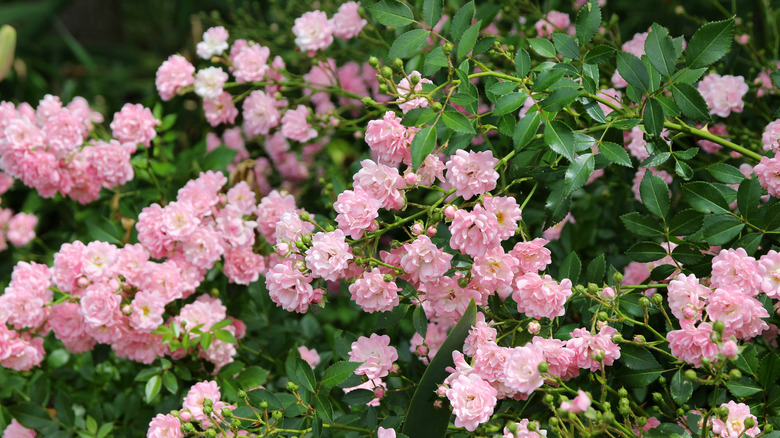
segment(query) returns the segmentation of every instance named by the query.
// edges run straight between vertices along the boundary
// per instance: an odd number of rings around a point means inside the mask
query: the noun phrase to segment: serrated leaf
[[[442,68],[448,66],[447,58],[443,51],[443,47],[439,46],[431,51],[426,57],[423,67],[423,71],[426,76],[432,75]]]
[[[553,70],[545,70],[539,73],[534,82],[532,89],[534,91],[543,91],[558,81],[564,76],[565,72],[559,69]]]
[[[213,333],[215,338],[220,340],[220,341],[232,344],[237,344],[237,341],[234,335],[230,331],[226,330],[217,330],[217,331]]]
[[[696,233],[701,227],[704,220],[704,216],[703,214],[692,209],[686,209],[677,213],[672,219],[669,224],[669,234],[674,236],[685,235],[690,235]]]
[[[628,231],[634,234],[645,237],[658,237],[663,236],[663,230],[657,219],[646,218],[641,216],[637,211],[622,215],[620,218]]]
[[[734,28],[734,19],[731,18],[726,20],[706,23],[694,33],[686,49],[686,62],[690,68],[706,67],[719,60],[727,53],[731,46],[733,38]]]
[[[442,0],[425,0],[423,4],[423,12],[424,18],[427,24],[432,27],[438,23],[442,16]]]
[[[610,46],[604,45],[597,45],[588,51],[583,58],[583,62],[587,64],[600,64],[610,60],[616,50]]]
[[[701,181],[695,181],[684,185],[683,190],[691,206],[698,211],[705,213],[728,213],[730,210],[727,202],[719,190],[709,183]]]
[[[713,246],[723,245],[735,238],[744,229],[745,225],[738,219],[729,215],[719,215],[715,216],[710,216],[703,231],[704,238],[707,243]]]
[[[477,40],[482,22],[480,19],[475,24],[468,28],[463,34],[458,42],[457,49],[457,54],[458,60],[462,58],[472,51]]]
[[[539,102],[539,106],[545,111],[555,113],[569,105],[581,94],[581,90],[574,88],[564,87],[566,88],[560,88],[555,90],[546,97],[543,101]]]
[[[750,375],[757,376],[759,368],[759,362],[757,358],[757,352],[755,347],[751,344],[746,344],[744,349],[738,356],[736,360],[736,365],[739,370]]]
[[[659,136],[663,128],[665,117],[662,105],[656,99],[650,98],[648,100],[643,113],[643,119],[645,127],[648,133],[654,136]]]
[[[571,252],[561,263],[559,270],[558,276],[558,280],[561,281],[566,278],[570,279],[573,284],[577,284],[580,276],[582,264],[579,258],[575,252]]]
[[[468,134],[477,134],[473,127],[470,120],[466,116],[459,112],[452,110],[447,110],[442,113],[441,119],[447,127],[455,131]]]
[[[654,153],[640,163],[640,167],[656,167],[664,163],[670,159],[673,153],[667,152],[662,152],[660,153]]]
[[[421,29],[413,29],[399,36],[393,43],[388,53],[388,59],[393,59],[397,58],[406,59],[418,54],[427,43],[427,39],[431,32]]]
[[[551,35],[554,45],[557,51],[566,58],[573,59],[579,59],[580,54],[578,45],[577,44],[572,37],[564,33],[556,32]]]
[[[374,325],[373,329],[382,329],[394,326],[401,320],[405,317],[407,311],[409,306],[406,304],[400,304],[394,307],[393,310],[386,312],[382,312],[378,314],[376,323]]]
[[[564,156],[571,162],[574,160],[575,146],[575,140],[573,131],[565,123],[558,121],[553,121],[546,125],[544,131],[544,138],[552,150]]]
[[[585,280],[588,282],[597,284],[598,285],[602,284],[606,268],[606,264],[605,255],[602,253],[591,261],[588,265],[586,269],[586,276]]]
[[[771,385],[777,382],[778,378],[780,378],[780,357],[777,353],[769,352],[761,360],[758,373],[758,381],[764,388],[768,388]]]
[[[287,376],[297,384],[311,392],[315,392],[316,380],[311,367],[307,362],[300,358],[295,358],[294,376]]]
[[[627,52],[620,52],[617,56],[617,65],[618,71],[625,81],[643,92],[647,92],[650,87],[650,80],[649,75],[645,66],[639,58],[632,54]]]
[[[520,108],[526,100],[528,96],[523,92],[513,92],[500,97],[495,106],[493,113],[494,116],[502,116],[514,112]]]
[[[241,388],[248,389],[255,388],[265,383],[270,373],[270,371],[258,366],[249,366],[239,374],[236,379]]]
[[[670,198],[669,189],[665,181],[661,178],[647,171],[643,179],[640,184],[640,196],[645,207],[653,214],[661,218],[666,217],[670,207]]]
[[[541,56],[547,58],[554,58],[556,55],[556,51],[554,46],[552,42],[544,38],[532,38],[528,40],[530,45],[531,49]]]
[[[672,378],[670,388],[672,399],[680,406],[686,403],[690,398],[693,393],[693,383],[687,380],[684,376],[683,369],[679,369]]]
[[[355,370],[362,364],[358,362],[340,361],[330,366],[324,373],[321,383],[324,386],[333,387],[339,385],[353,375]]]
[[[475,10],[474,0],[465,4],[454,16],[450,24],[450,33],[453,41],[458,41],[465,30],[471,25]]]
[[[529,111],[526,116],[519,120],[515,127],[514,132],[512,137],[515,150],[518,151],[527,145],[533,138],[537,132],[541,123],[541,113],[534,111]]]
[[[652,262],[660,259],[668,255],[666,250],[657,243],[649,242],[640,242],[632,246],[626,251],[626,255],[633,260],[639,262]]]
[[[693,175],[693,171],[691,167],[686,163],[682,161],[675,161],[675,173],[682,178],[687,181],[691,179]]]
[[[611,142],[603,142],[599,145],[600,153],[611,162],[626,167],[633,167],[630,157],[624,147]]]
[[[739,398],[748,397],[762,391],[762,388],[752,379],[744,376],[738,380],[732,380],[725,383],[725,384],[728,389],[734,396]]]
[[[740,239],[735,242],[734,247],[737,248],[743,248],[749,256],[753,256],[758,248],[760,247],[764,234],[760,233],[750,233],[743,235]]]
[[[676,83],[671,88],[674,100],[684,115],[695,120],[707,121],[711,120],[708,107],[704,99],[696,88],[689,84],[683,83]]]
[[[667,117],[678,117],[680,114],[680,110],[674,101],[666,97],[662,96],[658,96],[655,98],[663,106],[664,112]]]
[[[333,408],[331,403],[325,395],[321,394],[317,394],[314,398],[314,404],[316,411],[316,415],[324,422],[331,423],[333,420]]]
[[[597,1],[588,1],[580,10],[577,16],[575,28],[577,37],[582,44],[587,44],[596,34],[601,24],[601,11]]]
[[[396,27],[405,26],[412,23],[414,19],[412,12],[405,4],[395,0],[383,0],[368,7],[369,10],[375,19],[385,26],[389,26]]]
[[[672,254],[673,259],[685,265],[691,265],[696,263],[704,257],[700,250],[696,249],[689,245],[681,244],[673,249]]]
[[[740,170],[733,166],[725,163],[716,163],[706,167],[707,170],[713,178],[725,184],[740,184],[745,178],[744,174]]]
[[[268,410],[278,410],[283,408],[283,404],[276,395],[267,390],[263,388],[259,388],[247,392],[247,394],[251,404],[254,406],[259,406],[264,400],[268,406]]]
[[[361,388],[353,390],[343,396],[342,401],[349,405],[356,406],[365,405],[372,401],[376,396],[373,391]]]
[[[758,208],[761,196],[762,189],[757,179],[758,178],[749,178],[742,181],[739,186],[737,196],[737,203],[740,213],[749,218]]]
[[[668,36],[668,31],[660,25],[653,23],[651,29],[645,42],[645,52],[651,65],[664,77],[670,77],[675,69],[676,59],[674,45],[671,37]]]
[[[643,347],[630,344],[624,344],[621,347],[619,360],[625,364],[629,368],[633,370],[641,370],[660,369],[660,365],[651,353]]]
[[[515,64],[515,68],[519,76],[523,77],[527,76],[530,69],[530,56],[525,49],[520,48],[517,52],[514,59]]]
[[[413,170],[416,171],[425,159],[435,148],[437,139],[437,132],[435,126],[427,126],[417,133],[413,139],[410,147],[411,151]]]
[[[589,154],[580,155],[570,164],[565,173],[564,188],[564,196],[569,196],[575,191],[584,186],[587,181],[593,172],[595,167],[595,161],[592,154],[588,153]]]

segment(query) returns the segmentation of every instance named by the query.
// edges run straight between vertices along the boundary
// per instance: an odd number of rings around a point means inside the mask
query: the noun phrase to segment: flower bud
[[[599,289],[597,285],[593,283],[588,283],[587,285],[587,289],[588,293],[592,294],[596,294],[597,293]]]
[[[374,68],[377,69],[377,68],[379,64],[379,60],[375,56],[371,56],[368,61],[369,65]]]
[[[444,214],[447,219],[452,220],[455,216],[457,209],[456,207],[449,205],[451,206],[447,206],[444,210]]]
[[[574,289],[575,291],[580,294],[584,294],[586,291],[585,287],[582,285],[579,284],[574,287]]]
[[[724,343],[719,352],[728,358],[732,359],[737,357],[739,349],[735,340],[731,339]]]
[[[237,392],[237,396],[242,399],[248,398],[246,392],[240,389]]]
[[[222,407],[221,413],[224,418],[229,418],[233,417],[233,412],[228,407],[224,407],[223,409]]]
[[[213,412],[213,408],[209,406],[204,406],[203,409],[203,413],[207,415],[207,416],[211,414]]]
[[[742,376],[741,372],[739,369],[733,368],[729,373],[729,379],[732,380],[739,380]]]
[[[213,429],[207,429],[204,433],[207,438],[216,438],[216,431]]]
[[[329,224],[325,227],[325,231],[328,232],[330,232],[335,231],[335,227],[331,224]]]
[[[516,435],[517,429],[517,423],[516,423],[512,421],[507,424],[507,430],[514,436]],[[529,423],[528,427],[529,426],[534,423]]]
[[[310,221],[311,219],[309,213],[305,211],[304,211],[299,214],[299,218],[303,221]]]
[[[621,388],[618,392],[619,397],[623,398],[627,397],[628,394],[626,389],[623,387],[621,387]]]
[[[276,252],[281,255],[285,255],[289,253],[290,249],[289,244],[285,242],[281,242],[276,245]]]
[[[436,112],[440,112],[442,109],[443,108],[441,103],[436,101],[437,102],[433,102],[430,106],[432,110]]]
[[[547,363],[545,362],[540,362],[538,366],[538,369],[540,373],[546,373],[549,371],[549,367]]]
[[[628,399],[626,398],[622,398],[619,400],[619,404],[618,408],[619,412],[625,415],[626,415],[631,412],[630,411],[630,403]]]
[[[280,411],[277,410],[272,412],[272,417],[277,420],[281,419],[283,415],[281,411]]]
[[[6,24],[0,27],[0,81],[2,81],[8,73],[13,63],[16,44],[16,30],[11,26]]]
[[[437,395],[440,397],[444,397],[446,396],[446,392],[448,388],[444,385],[440,385],[437,390]]]
[[[614,289],[610,287],[604,287],[601,291],[601,295],[602,299],[608,300],[612,300],[615,298],[616,294]]]
[[[655,392],[651,394],[655,402],[660,403],[664,402],[663,401],[663,396],[661,393]]]
[[[663,376],[659,376],[658,380],[659,384],[664,385],[666,385],[667,381],[667,379]]]
[[[413,225],[411,231],[413,235],[419,235],[423,233],[424,229],[422,224],[418,222],[414,224]]]
[[[646,308],[650,306],[650,301],[647,297],[643,296],[639,298],[638,303],[642,308]]]
[[[213,407],[213,403],[211,399],[205,398],[203,401],[203,406],[208,407]]]
[[[745,429],[750,429],[754,427],[755,425],[755,420],[751,417],[747,417],[746,419],[745,417],[744,423]]]
[[[361,103],[365,106],[369,106],[374,105],[377,103],[370,97],[366,96],[361,99]]]
[[[382,76],[385,78],[389,79],[392,78],[393,73],[391,68],[387,66],[383,66],[380,71]]]
[[[619,272],[615,272],[613,275],[613,280],[618,284],[620,284],[622,282],[623,278],[623,274]]]
[[[619,343],[624,341],[624,339],[623,337],[619,332],[612,337],[613,342],[615,343]]]
[[[684,376],[686,379],[687,380],[691,381],[695,381],[698,379],[697,374],[695,370],[690,369],[685,371]]]
[[[454,47],[451,43],[445,43],[442,47],[442,49],[445,54],[449,54],[453,51]]]
[[[609,315],[604,311],[600,311],[598,314],[599,319],[603,321],[605,321],[609,319]]]
[[[380,94],[386,94],[388,93],[388,89],[387,85],[382,83],[382,84],[379,85],[378,90]]]
[[[231,425],[236,428],[240,427],[241,425],[241,420],[234,418],[235,419],[231,420]]]
[[[712,409],[717,413],[717,415],[720,417],[725,419],[729,414],[729,410],[727,406],[722,406],[720,407]]]
[[[189,422],[186,422],[182,424],[182,429],[187,432],[194,432],[195,429],[194,428],[193,424]]]
[[[288,381],[286,386],[287,390],[291,391],[293,392],[298,390],[299,388],[299,386],[293,382],[289,381]]]
[[[603,414],[602,419],[606,424],[613,424],[615,421],[615,415],[608,411]]]
[[[427,228],[426,233],[429,237],[433,237],[436,235],[437,231],[437,230],[435,227],[431,226]]]
[[[468,278],[464,277],[462,277],[458,279],[458,285],[463,288],[467,287],[469,283],[469,282]]]
[[[528,331],[533,334],[537,334],[541,330],[541,326],[539,322],[537,321],[532,321],[528,323],[527,329]]]
[[[722,335],[723,332],[725,328],[725,325],[723,321],[715,321],[712,325],[713,331],[717,332],[718,334]]]
[[[652,302],[657,306],[661,306],[663,303],[663,296],[659,293],[654,293],[652,297]]]
[[[403,62],[404,61],[399,58],[396,58],[392,60],[392,65],[394,69],[399,71],[403,71],[404,66]]]
[[[181,411],[179,415],[179,418],[184,422],[188,422],[190,421],[192,417],[190,412],[188,411]]]
[[[552,394],[546,394],[543,399],[546,404],[551,405],[553,404],[554,400],[554,398]]]
[[[412,85],[417,85],[420,81],[420,76],[416,75],[413,75],[409,77],[409,81],[410,81]]]
[[[639,334],[634,336],[634,341],[640,343],[645,343],[646,341],[645,337],[643,335]]]
[[[265,401],[261,401],[259,407],[264,410],[266,410],[268,407],[268,403]]]

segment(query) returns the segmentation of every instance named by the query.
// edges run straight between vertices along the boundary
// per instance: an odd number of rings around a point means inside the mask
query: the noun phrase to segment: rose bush
[[[0,302],[0,421],[5,437],[28,436],[410,436],[721,436],[776,436],[780,409],[777,300],[780,296],[779,107],[778,36],[745,25],[739,16],[699,24],[685,36],[658,23],[622,43],[617,21],[603,1],[579,1],[551,11],[523,1],[519,9],[472,2],[452,9],[439,0],[381,2],[324,4],[317,10],[271,8],[274,25],[258,31],[251,15],[231,22],[216,18],[189,55],[173,54],[160,64],[153,82],[160,100],[149,107],[127,102],[109,124],[81,98],[67,105],[51,94],[38,103],[0,103],[0,164],[29,211],[8,219],[7,240],[20,248]],[[35,238],[36,214],[71,215]],[[779,13],[764,4],[768,18]]]

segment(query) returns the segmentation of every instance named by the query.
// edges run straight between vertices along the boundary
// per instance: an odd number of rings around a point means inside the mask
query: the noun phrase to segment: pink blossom
[[[604,325],[597,334],[593,335],[585,328],[579,328],[572,331],[571,334],[572,338],[567,341],[567,347],[575,352],[575,361],[580,368],[588,368],[593,372],[602,368],[602,362],[604,366],[611,366],[615,360],[620,359],[620,347],[615,344],[612,340],[613,335],[618,332],[614,328]]]
[[[450,388],[446,391],[446,395],[450,402],[453,408],[453,412],[456,416],[455,423],[455,427],[463,427],[472,432],[482,423],[487,422],[494,411],[495,406],[497,402],[497,393],[495,388],[475,374],[461,375],[453,381]]]
[[[227,247],[225,254],[225,258],[223,266],[223,271],[230,281],[237,284],[249,285],[258,279],[260,274],[265,271],[266,266],[264,257],[253,252],[251,246],[244,246],[240,247]]]
[[[418,168],[416,174],[419,178],[418,185],[428,186],[432,186],[436,180],[443,182],[445,181],[444,175],[444,171],[446,168],[445,164],[441,161],[437,155],[433,154],[429,154],[425,158],[422,163]]]
[[[337,12],[333,16],[331,20],[333,27],[333,32],[334,36],[347,40],[358,36],[363,28],[368,22],[361,18],[358,11],[361,2],[350,1],[340,5]]]
[[[63,109],[63,105],[59,97],[50,94],[46,94],[43,99],[40,100],[38,106],[35,111],[35,116],[33,121],[39,126],[43,126],[51,119],[55,117]],[[21,113],[21,104],[19,109]]]
[[[534,318],[547,318],[551,319],[558,316],[563,316],[565,312],[564,306],[567,299],[572,295],[572,282],[568,279],[563,279],[559,284],[547,274],[543,278],[535,273],[527,273],[517,279],[515,283],[516,290],[512,295],[518,306],[518,311]]]
[[[451,267],[452,255],[445,252],[439,248],[425,235],[420,235],[411,243],[404,244],[404,251],[399,264],[414,283],[432,281],[444,275]]]
[[[87,245],[82,254],[82,271],[88,279],[95,282],[99,282],[107,279],[115,274],[117,267],[115,263],[118,252],[118,248],[114,245],[100,241],[93,241]]]
[[[372,197],[360,187],[355,187],[354,190],[346,190],[339,195],[333,207],[338,214],[336,218],[339,228],[352,238],[357,239],[364,235],[364,231],[373,231],[377,225],[375,220],[378,216],[378,210],[380,206],[380,202]]]
[[[132,313],[130,317],[130,325],[137,330],[144,332],[151,332],[159,326],[163,324],[163,320],[162,316],[165,310],[164,307],[166,303],[160,298],[148,293],[142,292],[138,292],[131,303]]]
[[[481,345],[485,345],[491,342],[495,342],[497,337],[497,331],[485,322],[483,313],[479,313],[476,325],[472,326],[464,343],[463,352],[465,354],[472,357],[476,354],[477,350]]]
[[[728,75],[722,76],[714,73],[704,77],[698,84],[698,90],[704,98],[710,110],[710,113],[722,117],[728,117],[732,111],[734,112],[741,113],[744,105],[743,99],[744,95],[748,92],[749,88],[742,76],[734,76]]]
[[[397,86],[399,97],[398,103],[401,110],[405,113],[416,108],[423,108],[428,106],[428,99],[422,96],[418,97],[413,97],[416,92],[422,91],[423,87],[423,84],[430,84],[434,83],[430,79],[422,78],[422,76],[418,71],[414,70],[406,76],[402,78]],[[418,82],[413,87],[410,81],[410,77],[416,77]]]
[[[157,414],[152,420],[149,425],[149,428],[147,432],[147,438],[183,438],[184,436],[181,429],[181,423],[179,419],[170,414]]]
[[[164,101],[168,101],[179,92],[181,88],[192,85],[194,81],[195,68],[182,55],[171,55],[159,68],[156,73],[156,79],[155,83],[159,94]]]
[[[253,245],[255,240],[255,229],[257,226],[257,221],[247,220],[244,219],[245,213],[242,208],[234,204],[228,204],[220,211],[216,217],[216,229],[228,244],[236,247],[249,245]]]
[[[461,196],[467,200],[477,195],[481,195],[494,189],[499,176],[494,168],[498,164],[498,160],[494,158],[491,151],[478,152],[468,151],[460,149],[453,155],[447,163],[447,172],[446,177],[451,186],[456,189],[455,196]]]
[[[571,402],[567,401],[563,402],[560,407],[564,411],[575,413],[585,412],[590,408],[591,404],[591,400],[587,393],[582,390],[578,390],[578,395]]]
[[[444,324],[453,325],[461,318],[472,299],[479,305],[484,305],[487,301],[487,295],[492,291],[476,288],[473,280],[467,287],[461,287],[458,283],[463,277],[462,273],[456,273],[454,277],[441,276],[432,280],[419,285],[420,291],[425,293],[422,305],[429,320],[440,322]]]
[[[473,366],[475,372],[483,379],[491,383],[504,380],[504,376],[505,365],[509,357],[513,353],[513,349],[499,346],[494,342],[488,342],[478,347],[474,357]],[[502,395],[499,393],[499,399]]]
[[[136,227],[138,234],[138,240],[151,255],[156,258],[161,258],[174,248],[174,240],[164,232],[160,226],[163,214],[163,208],[157,204],[153,204],[145,207],[139,215]]]
[[[320,363],[321,359],[316,349],[309,349],[304,346],[299,346],[298,351],[302,359],[308,363],[313,369]]]
[[[522,213],[514,197],[501,196],[495,197],[487,195],[483,197],[483,204],[486,210],[494,214],[497,220],[499,228],[499,239],[506,240],[514,235],[518,226],[518,221],[522,220]]]
[[[543,231],[543,238],[548,241],[559,240],[564,226],[568,223],[576,223],[570,211],[561,221],[551,226]]]
[[[547,431],[541,428],[538,422],[535,421],[531,422],[527,419],[523,419],[518,423],[514,423],[514,428],[511,428],[509,425],[504,427],[503,432],[503,436],[500,438],[543,438],[547,436]],[[535,426],[534,430],[529,430],[529,424],[534,424]]]
[[[713,287],[726,287],[750,296],[756,296],[763,281],[761,266],[754,258],[747,255],[746,251],[742,248],[721,250],[719,254],[712,259],[712,272],[711,283]]]
[[[436,322],[429,322],[427,326],[425,339],[416,332],[410,340],[410,351],[417,354],[418,358],[426,365],[432,360],[438,352],[447,336],[447,330],[449,326],[445,326]]]
[[[348,260],[353,259],[349,246],[346,242],[344,232],[340,229],[329,232],[315,234],[312,238],[312,246],[306,250],[306,254],[305,258],[307,266],[312,272],[312,276],[331,281],[335,281],[339,279],[341,275],[347,267]]]
[[[725,342],[724,342],[720,349],[720,354],[722,354],[726,357],[731,359],[736,358],[739,353],[739,348],[735,340],[731,339]]]
[[[361,168],[357,173],[353,175],[354,187],[360,187],[373,198],[379,201],[384,209],[402,209],[405,203],[405,199],[399,189],[405,188],[406,184],[396,168],[390,167],[367,159],[360,162]]]
[[[87,288],[83,297],[80,302],[83,316],[86,323],[92,327],[107,326],[112,326],[115,322],[115,315],[119,310],[119,306],[121,302],[121,298],[106,286],[96,283]]]
[[[273,190],[268,195],[261,199],[256,211],[257,223],[257,229],[263,236],[267,242],[275,242],[275,234],[277,225],[285,213],[296,211],[295,199],[292,195]]]
[[[720,406],[728,408],[728,415],[725,421],[718,418],[712,418],[712,429],[714,433],[722,438],[736,438],[748,436],[755,437],[761,432],[757,425],[758,423],[756,416],[752,415],[749,406],[743,403],[738,403],[730,401]],[[748,429],[745,428],[745,420],[750,417],[755,425]]]
[[[39,336],[32,338],[25,332],[20,338],[17,333],[7,329],[4,324],[0,324],[0,366],[18,371],[28,371],[34,367],[39,366],[44,357],[43,338]]]
[[[88,135],[87,130],[81,119],[77,117],[67,109],[63,109],[50,118],[42,128],[46,139],[46,143],[51,151],[60,159],[66,159],[80,147]]]
[[[146,262],[138,276],[138,285],[139,289],[150,293],[159,295],[166,303],[166,304],[176,299],[183,297],[184,289],[182,279],[182,271],[174,261],[170,260],[163,263]]]
[[[377,438],[396,438],[396,432],[393,428],[387,429],[385,428],[380,426],[377,431]]]
[[[546,239],[540,238],[536,238],[532,241],[518,242],[509,252],[519,263],[519,273],[537,272],[545,269],[551,262],[551,251],[544,246],[549,243]]]
[[[546,16],[535,23],[534,26],[537,32],[537,36],[543,38],[545,37],[550,38],[552,33],[559,30],[563,31],[567,33],[572,33],[570,17],[565,13],[552,10]]]
[[[519,347],[514,347],[507,359],[504,368],[504,382],[506,386],[517,392],[525,394],[529,394],[539,387],[543,384],[543,377],[539,370],[539,365],[544,362],[544,357],[541,349],[533,344],[526,344],[525,346]]]
[[[390,346],[390,338],[386,335],[378,335],[374,333],[367,337],[362,336],[356,341],[351,344],[351,351],[349,357],[349,361],[363,363],[356,369],[355,374],[360,375],[364,375],[371,380],[384,377],[388,375],[398,357],[395,347]]]
[[[18,247],[26,245],[36,237],[35,228],[38,222],[38,219],[36,215],[25,213],[19,213],[15,215],[8,221],[7,226],[8,227],[6,236],[9,242]]]
[[[86,332],[84,319],[81,314],[79,304],[71,302],[65,302],[52,306],[52,311],[48,322],[56,337],[62,341],[68,349],[75,353],[81,353],[92,349],[96,341]]]
[[[125,146],[114,140],[108,142],[98,141],[91,147],[85,148],[82,152],[94,171],[96,179],[102,182],[103,187],[113,188],[124,184],[133,179],[134,173],[133,167],[130,162],[131,149]]]
[[[282,125],[281,132],[283,136],[289,139],[301,142],[306,142],[317,136],[317,131],[313,129],[307,120],[307,118],[310,114],[309,108],[303,105],[299,105],[295,110],[288,110],[284,115],[282,119]]]
[[[311,277],[307,277],[299,270],[299,266],[291,260],[284,260],[276,264],[270,269],[266,275],[266,284],[270,297],[274,303],[286,310],[291,312],[306,313],[310,304],[320,302],[322,297],[323,291],[319,289],[313,289],[311,285]]]
[[[301,17],[296,19],[291,31],[295,34],[295,44],[303,51],[310,51],[323,50],[329,47],[333,41],[333,35],[336,29],[334,22],[328,20],[326,13],[321,11],[316,10],[304,13]]]
[[[188,203],[183,203],[178,201],[174,201],[165,206],[162,210],[160,227],[167,235],[176,240],[183,240],[195,231],[200,224],[200,220]]]
[[[194,85],[194,91],[196,94],[204,99],[216,99],[222,94],[224,85],[228,79],[228,75],[219,67],[212,67],[214,66],[199,70],[196,74]]]
[[[14,418],[13,418],[8,426],[3,432],[2,438],[36,438],[37,434],[36,430],[28,429],[23,426]]]
[[[238,110],[233,102],[233,97],[230,93],[223,91],[219,96],[213,99],[205,99],[203,102],[203,106],[206,119],[213,128],[221,124],[234,124],[235,120],[238,115]]]
[[[182,408],[189,411],[194,421],[201,421],[210,417],[203,412],[204,404],[204,399],[209,399],[212,403],[214,410],[218,411],[221,396],[218,385],[215,381],[202,381],[192,386],[183,401]]]
[[[349,287],[349,291],[354,301],[365,311],[370,313],[377,312],[385,312],[391,310],[400,303],[398,293],[400,289],[394,281],[385,281],[384,275],[377,267],[371,271],[365,273]]]
[[[242,47],[235,56],[231,56],[234,70],[233,73],[238,83],[255,82],[262,81],[268,71],[268,59],[270,55],[270,48],[257,44],[253,44]]]
[[[485,287],[493,291],[497,291],[502,298],[506,298],[512,291],[512,281],[519,261],[510,254],[505,253],[500,245],[488,250],[484,256],[475,257],[472,269],[472,273],[477,281]]]
[[[710,296],[706,308],[706,312],[713,321],[721,321],[726,325],[723,334],[727,339],[733,335],[740,339],[750,339],[760,334],[769,326],[761,319],[770,317],[768,313],[759,301],[734,289],[726,288],[718,288]]]
[[[454,249],[459,250],[473,257],[477,257],[485,255],[490,249],[500,244],[499,233],[499,228],[496,216],[484,210],[482,206],[477,204],[470,213],[462,209],[457,211],[449,228],[451,233],[450,246]]]
[[[767,294],[771,298],[776,299],[780,299],[780,253],[774,250],[770,250],[767,254],[763,255],[759,260],[759,264],[761,265],[763,274],[763,280],[761,284],[761,291]]]
[[[670,281],[668,288],[669,307],[673,315],[679,319],[687,319],[684,314],[686,309],[690,309],[697,316],[694,320],[699,319],[704,308],[706,300],[712,291],[708,288],[699,284],[699,280],[692,274],[686,276],[680,273],[675,280]]]
[[[385,382],[380,379],[373,379],[356,386],[348,388],[342,388],[345,394],[357,389],[366,389],[374,392],[376,397],[366,403],[367,406],[371,406],[376,407],[380,405],[380,399],[384,397],[384,394],[387,386]]]
[[[780,155],[777,155],[771,159],[765,156],[761,158],[760,163],[755,166],[754,170],[762,187],[766,189],[772,197],[780,198]]]
[[[244,102],[242,107],[244,120],[243,128],[248,138],[252,138],[262,134],[268,134],[270,130],[279,125],[280,121],[280,116],[276,107],[277,103],[276,99],[261,90],[254,90],[247,97]]]
[[[203,33],[202,37],[202,41],[197,44],[196,51],[199,57],[203,59],[209,60],[211,57],[220,55],[227,50],[229,46],[227,41],[229,37],[228,31],[223,26],[219,26],[215,27],[212,27]]]
[[[766,152],[771,150],[777,153],[780,149],[780,119],[768,123],[762,135],[762,140],[763,148]]]
[[[625,147],[630,153],[634,157],[638,160],[641,161],[649,157],[649,153],[645,147],[647,143],[644,137],[644,133],[639,126],[635,126],[629,131],[624,131],[623,135]]]
[[[540,348],[544,356],[544,360],[548,365],[548,371],[550,375],[557,377],[565,381],[573,378],[579,376],[579,368],[577,365],[574,351],[568,348],[566,342],[556,339],[549,339],[536,336],[532,340],[532,344]]]
[[[367,127],[365,134],[365,141],[376,155],[378,163],[394,166],[402,162],[411,164],[411,156],[410,145],[417,131],[417,128],[406,128],[401,123],[401,118],[395,116],[395,112],[387,111],[384,115],[383,119],[369,121]]]

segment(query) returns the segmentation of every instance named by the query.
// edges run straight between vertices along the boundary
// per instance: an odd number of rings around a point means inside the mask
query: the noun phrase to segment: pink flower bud
[[[378,223],[375,221],[374,221],[368,226],[367,230],[368,232],[372,232],[377,230],[378,228]]]
[[[419,356],[427,356],[428,352],[428,350],[427,346],[423,345],[419,345],[416,350],[416,354]]]
[[[446,395],[447,388],[445,385],[441,385],[437,390],[437,395],[440,397],[445,397]]]
[[[696,309],[691,306],[686,306],[683,310],[683,315],[685,319],[693,319],[696,317],[697,313]]]
[[[441,400],[437,400],[434,402],[434,406],[438,408],[441,408],[443,405]]]
[[[427,229],[427,234],[429,237],[433,237],[435,236],[437,231],[435,227],[432,226]]]
[[[614,289],[610,287],[605,287],[601,292],[601,294],[602,298],[606,300],[610,300],[614,299],[616,294]]]
[[[376,398],[381,399],[384,397],[385,393],[385,388],[381,387],[383,386],[379,386],[375,388],[374,389],[374,394]]]
[[[737,344],[734,340],[730,340],[725,342],[721,348],[721,354],[729,358],[735,358],[738,354],[738,348]]]
[[[192,417],[189,411],[181,411],[179,415],[180,419],[184,422],[189,422],[192,418]]]
[[[423,233],[423,225],[418,222],[419,223],[415,223],[412,227],[412,232],[414,235],[418,235]]]
[[[410,186],[415,186],[419,184],[420,180],[418,176],[414,173],[412,172],[408,172],[404,177],[405,182]]]
[[[77,286],[80,288],[85,288],[91,283],[84,277],[82,277],[77,280]]]
[[[284,242],[282,242],[276,245],[276,252],[282,255],[287,255],[290,250],[290,248],[288,244]]]
[[[531,321],[528,325],[527,329],[530,333],[535,334],[539,333],[541,327],[538,321]]]
[[[451,220],[454,218],[457,211],[457,208],[453,206],[447,206],[444,210],[444,214],[446,218]]]

